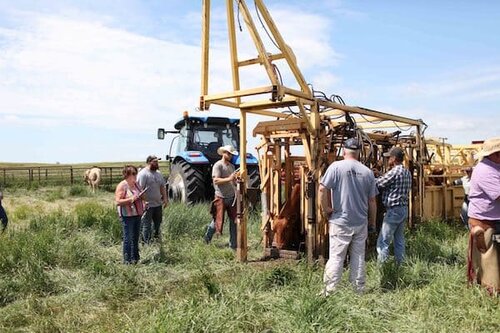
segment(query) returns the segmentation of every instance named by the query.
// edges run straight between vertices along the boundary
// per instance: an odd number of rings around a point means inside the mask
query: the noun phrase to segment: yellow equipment
[[[209,72],[210,0],[204,0],[202,10],[202,64],[200,110],[208,110],[212,104],[240,110],[240,153],[245,157],[247,150],[247,116],[251,114],[269,117],[273,120],[260,122],[251,133],[262,138],[258,147],[262,197],[262,228],[264,240],[264,255],[295,257],[304,249],[310,262],[327,256],[327,221],[321,214],[318,199],[319,179],[330,163],[340,158],[343,141],[350,137],[357,137],[365,144],[360,160],[370,167],[385,170],[385,161],[382,154],[397,145],[406,150],[406,165],[412,172],[414,178],[411,192],[410,215],[410,225],[418,217],[425,216],[425,174],[429,162],[423,135],[426,125],[421,119],[412,119],[361,107],[345,105],[341,97],[336,95],[328,96],[314,89],[307,83],[298,66],[292,50],[285,42],[262,0],[254,0],[257,16],[278,50],[275,54],[267,51],[245,0],[226,0],[228,34],[233,90],[224,92],[209,93]],[[240,168],[241,178],[238,184],[238,235],[237,258],[241,261],[247,260],[247,198],[245,186],[247,174],[246,160],[242,159]],[[235,4],[256,50],[256,57],[248,59],[240,59],[238,51],[235,20]],[[267,85],[256,87],[241,87],[240,70],[247,66],[262,66],[268,81]],[[278,66],[285,67],[293,74],[294,87],[290,87],[283,84]]]

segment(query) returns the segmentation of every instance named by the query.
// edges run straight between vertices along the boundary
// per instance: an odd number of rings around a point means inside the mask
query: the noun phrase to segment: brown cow
[[[300,200],[301,194],[300,192],[301,188],[300,184],[295,184],[292,189],[291,196],[285,203],[278,216],[274,221],[273,227],[274,235],[274,240],[273,245],[280,249],[289,248],[298,248],[301,238],[301,231]]]

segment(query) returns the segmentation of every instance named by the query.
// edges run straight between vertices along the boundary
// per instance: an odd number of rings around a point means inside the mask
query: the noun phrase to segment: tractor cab
[[[176,154],[182,154],[187,151],[197,151],[203,154],[206,159],[213,165],[220,157],[217,152],[218,148],[225,145],[232,145],[237,150],[239,150],[239,119],[235,119],[216,117],[189,117],[178,121],[173,128],[179,131],[180,137],[177,145]]]

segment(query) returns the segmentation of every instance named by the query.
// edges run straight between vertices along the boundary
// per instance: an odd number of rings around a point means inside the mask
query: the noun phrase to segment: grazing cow
[[[87,170],[86,169],[84,176],[85,182],[89,184],[91,188],[93,193],[95,193],[96,187],[97,189],[99,185],[101,180],[101,169],[97,167],[93,167]]]
[[[298,248],[301,240],[301,228],[300,205],[300,191],[301,187],[300,184],[295,184],[292,189],[291,197],[286,202],[281,210],[280,214],[274,222],[273,226],[274,236],[274,240],[273,245],[280,249],[287,249]]]

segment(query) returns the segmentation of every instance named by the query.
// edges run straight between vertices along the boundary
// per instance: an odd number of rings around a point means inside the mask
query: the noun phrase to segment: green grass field
[[[258,214],[252,215],[249,225],[249,263],[235,263],[233,251],[224,246],[228,237],[221,237],[208,246],[201,241],[205,226],[209,221],[208,207],[204,205],[188,207],[173,204],[164,212],[163,242],[141,248],[141,264],[134,266],[121,265],[121,230],[113,204],[113,194],[105,191],[92,195],[83,186],[41,188],[31,192],[25,189],[7,189],[4,204],[12,221],[8,232],[0,236],[0,332],[309,332],[500,332],[499,298],[490,296],[479,287],[467,287],[465,273],[466,232],[459,227],[431,221],[408,234],[408,263],[400,268],[391,263],[379,268],[371,255],[367,260],[367,292],[363,295],[356,295],[345,281],[337,293],[327,298],[315,296],[321,290],[323,267],[317,265],[309,266],[305,261],[257,261],[261,253]]]

